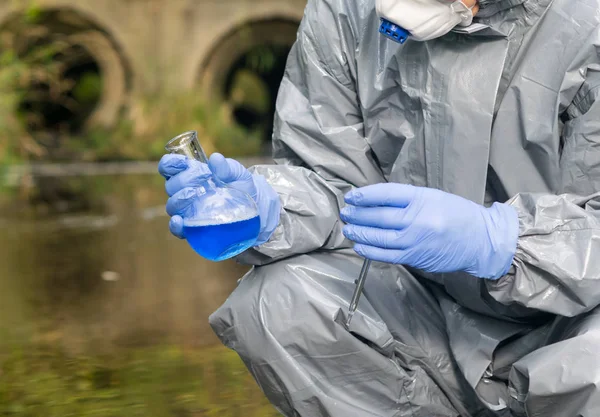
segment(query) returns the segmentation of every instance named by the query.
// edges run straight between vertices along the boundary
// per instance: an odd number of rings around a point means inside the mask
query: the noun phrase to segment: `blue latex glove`
[[[519,226],[517,211],[509,205],[497,203],[487,208],[455,195],[434,189],[394,183],[386,183],[355,189],[347,194],[345,200],[349,205],[341,209],[341,219],[347,223],[342,233],[356,244],[354,250],[360,255],[372,260],[409,266],[431,273],[438,273],[463,271],[480,278],[497,279],[508,273],[516,250]]]
[[[169,198],[166,207],[167,212],[171,217],[169,227],[172,234],[183,239],[183,218],[192,216],[193,205],[192,204],[195,194],[194,188],[199,186],[209,178],[212,173],[219,180],[231,187],[247,193],[253,198],[258,207],[261,227],[256,246],[260,245],[268,241],[279,222],[280,210],[280,202],[278,194],[267,182],[263,176],[251,174],[245,167],[236,160],[224,158],[221,154],[216,153],[211,155],[208,166],[197,161],[188,159],[181,155],[166,154],[162,157],[158,166],[159,173],[167,180],[165,186]]]

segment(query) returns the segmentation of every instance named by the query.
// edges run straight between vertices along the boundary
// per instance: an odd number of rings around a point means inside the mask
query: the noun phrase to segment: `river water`
[[[264,398],[235,354],[221,346],[209,326],[207,318],[229,295],[248,268],[233,262],[214,263],[203,260],[184,242],[170,235],[164,207],[166,199],[163,180],[156,174],[101,175],[23,178],[25,186],[5,188],[0,197],[0,415],[39,416],[143,416],[147,417],[224,416],[264,417],[277,415]]]

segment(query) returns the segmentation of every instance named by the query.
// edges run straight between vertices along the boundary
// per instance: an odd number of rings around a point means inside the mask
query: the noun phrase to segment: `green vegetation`
[[[81,45],[75,44],[72,37],[52,32],[51,28],[44,25],[45,13],[40,7],[30,6],[16,26],[5,28],[0,35],[0,131],[3,139],[0,143],[0,166],[33,160],[80,160],[95,161],[118,160],[152,160],[162,155],[164,142],[185,130],[198,130],[201,141],[207,152],[219,151],[234,157],[260,153],[265,126],[249,131],[235,122],[233,115],[234,107],[245,101],[255,111],[262,114],[268,111],[270,97],[265,96],[260,78],[246,77],[236,81],[236,98],[229,103],[206,103],[197,90],[170,94],[159,92],[154,96],[142,96],[130,97],[118,123],[109,129],[85,125],[84,122],[101,98],[103,87],[101,74],[92,68],[74,78],[68,75],[69,68],[89,63],[90,56]],[[266,71],[273,65],[265,52],[256,55],[247,65],[257,71]],[[61,115],[61,121],[47,120],[46,115]]]
[[[156,159],[164,153],[164,145],[168,139],[186,130],[198,130],[201,141],[207,152],[219,151],[231,156],[240,156],[258,154],[261,148],[261,132],[249,132],[232,122],[230,109],[225,105],[219,107],[207,105],[196,92],[173,95],[162,95],[158,97],[146,97],[132,100],[129,115],[124,115],[118,124],[112,129],[91,128],[76,135],[61,136],[61,152],[51,159],[72,159],[98,161],[113,160],[141,160]],[[28,84],[34,82],[36,75],[46,79],[59,78],[58,69],[44,60],[56,49],[48,48],[36,52],[24,58],[17,55],[10,49],[0,53],[0,131],[7,140],[0,141],[0,166],[27,160],[47,158],[47,151],[37,138],[25,129],[26,115],[18,108],[28,94]],[[93,101],[101,87],[101,81],[94,74],[81,78],[73,90],[73,95],[82,103]]]
[[[0,416],[40,417],[84,417],[89,416],[116,417],[127,416],[154,417],[198,417],[202,416],[235,417],[274,417],[279,415],[268,403],[235,353],[221,347],[190,351],[169,347],[158,347],[125,351],[112,357],[81,357],[69,355],[52,346],[36,346],[26,350],[14,348],[0,357]]]
[[[114,129],[92,129],[79,136],[68,138],[66,146],[70,151],[79,153],[81,159],[102,161],[111,160],[155,160],[164,154],[164,145],[171,138],[187,130],[197,130],[203,147],[207,153],[218,151],[234,157],[259,154],[262,141],[260,132],[251,133],[232,122],[229,110],[226,105],[219,107],[207,105],[197,93],[183,93],[175,95],[162,95],[157,97],[137,99],[131,106],[129,117],[123,118]]]
[[[74,85],[72,93],[75,100],[80,103],[85,104],[94,104],[102,94],[102,79],[97,73],[85,73],[79,78],[78,82]]]
[[[25,101],[30,90],[29,85],[44,83],[52,86],[48,93],[58,95],[65,86],[59,82],[60,70],[58,63],[53,61],[52,57],[60,50],[61,46],[56,44],[40,46],[34,49],[19,53],[23,47],[17,35],[3,33],[0,39],[0,129],[3,139],[0,143],[0,165],[14,162],[20,160],[26,155],[39,156],[43,155],[43,150],[28,133],[25,127],[27,121],[20,109],[20,105]]]

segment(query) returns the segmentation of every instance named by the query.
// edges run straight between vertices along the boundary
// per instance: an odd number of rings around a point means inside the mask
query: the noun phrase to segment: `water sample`
[[[184,228],[184,235],[188,243],[200,256],[213,261],[222,261],[233,257],[254,246],[260,231],[260,221],[256,204],[252,198],[245,192],[232,188],[220,181],[216,177],[212,176],[196,189],[195,200],[191,211],[193,215],[183,218]],[[171,153],[184,155],[203,164],[208,164],[208,160],[199,142],[196,131],[191,131],[182,134],[169,141],[166,147],[167,151]]]

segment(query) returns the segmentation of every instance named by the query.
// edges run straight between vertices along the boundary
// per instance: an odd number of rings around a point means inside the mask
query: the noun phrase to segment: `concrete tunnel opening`
[[[263,140],[268,141],[272,130],[275,111],[275,103],[280,83],[284,75],[287,58],[291,45],[267,45],[254,47],[240,57],[230,68],[223,89],[223,93],[230,101],[233,107],[232,111],[235,122],[249,130],[260,128],[265,131]]]
[[[68,8],[54,9],[41,9],[34,17],[19,13],[12,14],[0,27],[0,33],[7,39],[11,39],[12,48],[19,57],[29,59],[35,54],[42,54],[45,58],[36,64],[39,72],[48,71],[45,76],[32,76],[24,87],[18,109],[21,123],[38,143],[47,149],[60,148],[63,137],[80,134],[87,128],[93,126],[111,127],[117,119],[129,90],[130,78],[129,67],[111,35],[92,20],[78,11]]]
[[[101,98],[103,77],[102,71],[97,61],[85,48],[79,45],[75,45],[69,49],[58,54],[54,59],[61,62],[64,66],[58,82],[64,83],[65,88],[57,94],[53,94],[52,87],[45,83],[34,83],[30,85],[28,91],[19,107],[20,112],[27,129],[30,133],[45,134],[77,134],[81,131],[97,106]]]
[[[295,41],[299,22],[292,19],[274,18],[248,22],[232,30],[216,43],[218,45],[208,56],[200,72],[200,84],[209,98],[228,103],[234,122],[251,132],[258,132],[262,138],[264,155],[270,153],[271,140],[278,90],[284,75],[288,56]]]

